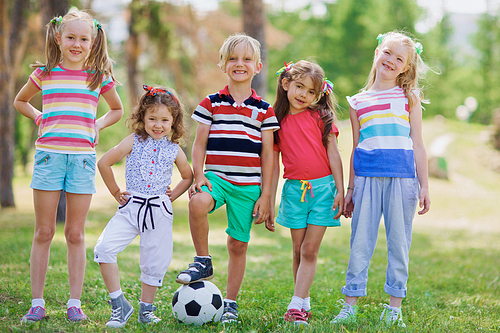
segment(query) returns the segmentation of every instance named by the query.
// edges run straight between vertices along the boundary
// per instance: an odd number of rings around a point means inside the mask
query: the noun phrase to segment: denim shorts
[[[334,218],[338,211],[333,209],[334,200],[337,193],[335,182],[332,175],[320,178],[306,181],[300,180],[287,179],[283,187],[278,215],[276,222],[285,227],[293,229],[299,229],[306,228],[309,224],[329,227],[340,226],[340,220]]]
[[[233,238],[239,241],[247,243],[250,239],[250,232],[252,225],[254,219],[252,215],[255,204],[261,193],[260,185],[236,185],[229,182],[209,171],[205,175],[212,185],[212,191],[209,191],[208,187],[202,185],[202,190],[210,194],[215,202],[214,208],[210,213],[221,207],[222,205],[226,204],[226,210],[228,222],[228,227],[225,232]]]
[[[96,154],[67,154],[42,151],[37,149],[35,153],[33,175],[30,187],[37,190],[54,191],[64,190],[69,193],[80,194],[92,194],[96,192],[95,187]]]

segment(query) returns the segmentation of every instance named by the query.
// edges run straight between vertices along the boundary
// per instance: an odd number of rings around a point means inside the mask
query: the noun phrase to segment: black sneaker
[[[220,322],[224,324],[229,323],[236,323],[238,320],[238,306],[236,302],[228,302],[224,301],[224,310],[220,320]]]
[[[189,268],[186,270],[180,272],[176,279],[176,282],[182,284],[188,284],[202,280],[208,280],[212,279],[214,275],[211,257],[209,258],[201,258],[197,256],[194,259],[194,263],[189,264]]]

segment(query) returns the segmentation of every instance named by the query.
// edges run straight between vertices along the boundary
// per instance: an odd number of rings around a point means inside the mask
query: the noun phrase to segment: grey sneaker
[[[224,310],[222,315],[220,319],[220,322],[224,324],[229,323],[236,323],[238,320],[238,306],[236,302],[228,302],[224,301]]]
[[[404,322],[403,321],[401,309],[402,308],[392,307],[387,304],[383,304],[384,309],[381,315],[380,320],[380,321],[388,326],[397,325],[398,327],[405,328],[406,326]]]
[[[353,306],[347,303],[344,302],[346,301],[342,300],[342,299],[338,301],[343,305],[341,310],[339,314],[329,323],[334,324],[346,324],[356,322],[356,319],[358,308],[356,305]]]
[[[182,284],[188,284],[202,280],[208,280],[212,279],[214,275],[211,257],[209,258],[201,258],[195,255],[194,259],[194,263],[189,264],[188,269],[180,272],[176,278],[176,282]]]
[[[143,304],[145,303],[140,303],[139,308],[139,312],[138,317],[139,315],[138,322],[148,324],[153,323],[157,323],[161,321],[161,319],[156,316],[153,312],[157,310],[157,308],[151,304],[149,305]]]
[[[110,321],[107,322],[105,326],[110,327],[116,328],[123,327],[134,311],[134,309],[131,305],[126,299],[123,294],[118,297],[107,302],[112,306]]]

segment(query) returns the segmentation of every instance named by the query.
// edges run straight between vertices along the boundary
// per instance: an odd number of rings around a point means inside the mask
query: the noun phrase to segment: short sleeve
[[[346,98],[351,108],[354,108],[352,109],[357,110],[356,105],[357,104],[356,101],[355,96],[351,97],[350,96],[346,96]]]
[[[274,110],[271,106],[269,106],[266,111],[263,121],[262,120],[261,130],[272,130],[274,131],[280,129],[279,124],[275,115]]]
[[[42,90],[43,68],[36,68],[29,77],[32,82],[37,86],[39,90]]]
[[[203,124],[210,125],[212,124],[213,119],[212,104],[209,97],[207,96],[197,107],[194,112],[191,118],[196,121]]]
[[[108,91],[114,87],[115,86],[115,82],[110,75],[108,76],[103,76],[102,82],[101,85],[101,89],[100,93],[102,94]]]

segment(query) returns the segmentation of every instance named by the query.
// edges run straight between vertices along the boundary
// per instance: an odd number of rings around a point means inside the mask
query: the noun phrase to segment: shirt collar
[[[222,96],[229,97],[233,100],[228,88],[228,85],[226,85],[223,89],[219,91],[219,95]],[[245,102],[249,100],[250,99],[260,102],[262,98],[258,95],[254,89],[251,89],[252,93],[252,94]],[[246,103],[244,104],[248,104],[250,103]]]

